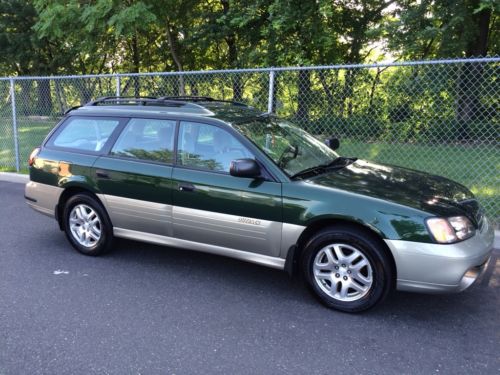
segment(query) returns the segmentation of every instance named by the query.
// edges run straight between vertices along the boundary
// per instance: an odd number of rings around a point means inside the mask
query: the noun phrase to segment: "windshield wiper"
[[[312,166],[314,167],[307,168],[295,174],[290,177],[292,179],[294,179],[298,177],[302,177],[306,175],[313,174],[325,173],[327,166],[326,164],[321,164],[323,165]]]
[[[332,167],[337,166],[344,167],[351,164],[357,160],[357,158],[344,157],[340,156],[341,157],[338,157],[326,165],[326,167]]]
[[[291,176],[291,180],[298,177],[303,177],[307,175],[314,174],[319,174],[324,173],[329,170],[340,169],[345,167],[351,164],[357,160],[357,158],[337,157],[337,158],[328,163],[315,166],[305,169]]]

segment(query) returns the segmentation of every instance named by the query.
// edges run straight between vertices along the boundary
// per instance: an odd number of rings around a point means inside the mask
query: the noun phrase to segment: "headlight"
[[[475,230],[470,220],[463,216],[455,216],[457,217],[443,218],[431,218],[426,221],[428,229],[438,243],[452,243],[464,240],[474,235]]]

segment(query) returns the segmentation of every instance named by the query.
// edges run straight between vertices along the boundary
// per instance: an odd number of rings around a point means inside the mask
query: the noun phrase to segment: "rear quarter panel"
[[[36,182],[62,188],[66,188],[72,186],[77,186],[86,188],[94,192],[98,192],[95,180],[92,176],[91,172],[91,168],[97,158],[97,155],[81,154],[73,152],[68,152],[56,150],[42,149],[30,170],[30,180]]]

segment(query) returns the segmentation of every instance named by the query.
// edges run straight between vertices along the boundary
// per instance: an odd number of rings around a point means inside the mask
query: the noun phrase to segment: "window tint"
[[[175,125],[175,121],[168,120],[148,119],[131,119],[121,134],[111,151],[111,155],[126,157],[170,163],[173,161],[173,144]]]
[[[120,121],[116,119],[78,118],[75,117],[68,119],[61,131],[57,133],[54,139],[49,144],[59,147],[77,149],[89,151],[100,151]]]
[[[179,133],[178,156],[178,163],[185,166],[215,171],[220,171],[229,172],[230,162],[235,159],[252,157],[251,153],[234,137],[226,131],[215,126],[211,125],[187,122],[181,122]]]

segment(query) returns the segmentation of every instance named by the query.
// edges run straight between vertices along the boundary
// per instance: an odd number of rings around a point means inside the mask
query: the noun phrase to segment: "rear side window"
[[[168,163],[173,163],[173,156],[174,134],[176,122],[171,120],[155,119],[143,119],[135,118],[130,120],[121,134],[111,151],[111,155],[130,158]]]
[[[120,120],[107,118],[103,119],[95,118],[82,118],[70,117],[64,124],[62,130],[57,132],[49,142],[49,146],[87,151],[100,151],[106,143],[113,132],[120,122]]]

